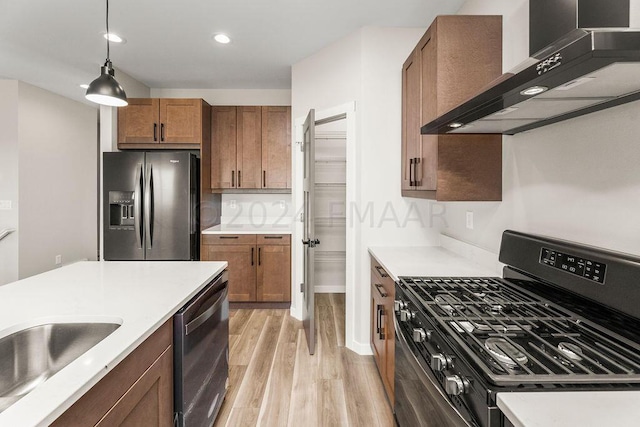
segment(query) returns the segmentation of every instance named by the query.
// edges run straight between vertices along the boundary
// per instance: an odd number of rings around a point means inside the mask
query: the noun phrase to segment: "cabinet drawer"
[[[243,244],[247,244],[256,245],[256,234],[202,234],[202,243],[206,245],[223,245],[228,244],[232,245]]]
[[[383,287],[382,292],[388,294],[389,298],[394,298],[395,292],[395,284],[392,278],[380,264],[371,256],[372,275],[372,279],[376,278],[376,283],[381,284]]]
[[[287,234],[257,234],[257,245],[263,244],[274,245],[290,245],[291,236]]]

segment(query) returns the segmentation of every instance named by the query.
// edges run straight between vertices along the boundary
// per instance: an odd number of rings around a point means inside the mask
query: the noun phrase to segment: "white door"
[[[302,317],[310,354],[314,354],[315,350],[314,286],[314,268],[315,262],[314,249],[320,242],[315,238],[314,209],[315,165],[315,110],[311,109],[303,126],[303,149],[304,153],[303,178],[303,204],[303,242],[304,246],[303,253],[303,298]]]

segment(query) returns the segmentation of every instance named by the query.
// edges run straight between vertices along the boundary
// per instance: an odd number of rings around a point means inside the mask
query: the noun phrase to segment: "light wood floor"
[[[301,322],[290,317],[289,310],[233,310],[230,319],[230,384],[225,401],[216,420],[215,427],[276,426],[306,427],[323,426],[393,427],[393,416],[372,356],[360,356],[344,347],[344,294],[316,294],[317,343],[316,355],[310,356]]]

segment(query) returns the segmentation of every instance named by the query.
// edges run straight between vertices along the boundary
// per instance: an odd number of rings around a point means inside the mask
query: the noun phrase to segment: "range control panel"
[[[548,266],[553,267],[598,283],[603,284],[605,280],[606,264],[597,262],[546,248],[542,248],[539,262]]]

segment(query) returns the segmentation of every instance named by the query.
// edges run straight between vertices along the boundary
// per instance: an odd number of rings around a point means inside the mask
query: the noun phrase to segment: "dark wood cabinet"
[[[150,425],[162,427],[173,427],[173,349],[172,344],[173,336],[172,319],[170,319],[86,393],[64,413],[51,424],[55,427],[113,426],[135,426]]]
[[[202,142],[208,143],[210,112],[210,106],[201,99],[182,99],[130,98],[128,106],[118,108],[118,148],[123,149],[200,149]]]
[[[202,239],[201,260],[206,261],[227,261],[229,278],[229,301],[234,303],[257,302],[289,303],[291,299],[291,251],[289,235],[271,235],[237,234],[221,235],[203,234]]]
[[[262,107],[262,141],[263,146],[262,151],[262,169],[263,177],[262,188],[291,188],[291,107]]]
[[[394,316],[394,306],[395,286],[394,282],[385,270],[375,259],[371,256],[371,346],[378,369],[388,398],[392,409],[394,404],[395,347]]]
[[[212,154],[211,173],[212,187],[213,191],[274,190],[286,190],[291,188],[291,107],[229,106],[212,107]]]
[[[420,135],[420,127],[431,120],[455,107],[501,75],[502,59],[502,18],[498,16],[458,16],[438,16],[402,67],[402,196],[434,199],[444,201],[496,201],[502,199],[502,139],[500,135]]]

